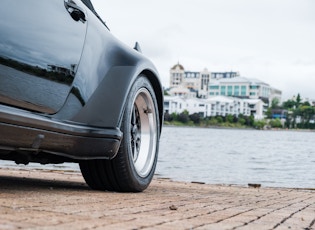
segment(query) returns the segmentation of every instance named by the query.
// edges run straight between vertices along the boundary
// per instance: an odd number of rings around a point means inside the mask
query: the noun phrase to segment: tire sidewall
[[[160,124],[159,120],[157,103],[154,91],[148,79],[144,76],[140,75],[134,83],[128,95],[124,112],[121,129],[124,134],[122,141],[121,146],[118,153],[117,158],[124,158],[126,161],[120,161],[126,163],[125,167],[126,171],[126,177],[129,177],[126,182],[137,191],[142,191],[148,187],[154,175],[156,167],[158,155],[159,141],[160,132],[159,134]],[[131,145],[131,137],[130,133],[131,127],[131,112],[134,105],[135,100],[137,93],[142,87],[148,90],[151,96],[154,106],[156,125],[156,145],[155,154],[152,166],[149,173],[144,177],[140,176],[137,172],[134,165],[132,154]]]

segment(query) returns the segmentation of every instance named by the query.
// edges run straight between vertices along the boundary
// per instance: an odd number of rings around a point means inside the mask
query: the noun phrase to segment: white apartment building
[[[267,108],[275,97],[281,102],[281,91],[272,87],[268,84],[259,80],[242,77],[240,77],[238,72],[211,72],[206,69],[200,72],[186,71],[182,65],[178,63],[170,69],[170,88],[168,92],[171,97],[165,97],[166,102],[165,103],[166,110],[170,113],[180,113],[186,110],[191,114],[198,113],[203,116],[214,116],[219,115],[223,116],[230,114],[238,116],[239,114],[248,115],[254,115],[256,119],[262,119]]]
[[[216,80],[212,80],[209,85],[209,96],[219,96],[217,95],[225,96],[230,96],[243,98],[256,99],[262,99],[263,101],[271,103],[272,99],[277,98],[281,101],[281,96],[282,92],[272,87],[268,84],[259,80],[242,77],[236,77],[232,78],[227,78]]]
[[[259,99],[242,99],[233,97],[219,96],[209,97],[208,99],[186,98],[170,96],[164,96],[164,106],[165,112],[170,114],[175,113],[179,114],[186,110],[190,114],[198,113],[201,117],[220,116],[226,116],[230,114],[237,116],[240,114],[247,116],[253,115],[256,119],[264,119],[264,109],[265,105],[263,101]]]

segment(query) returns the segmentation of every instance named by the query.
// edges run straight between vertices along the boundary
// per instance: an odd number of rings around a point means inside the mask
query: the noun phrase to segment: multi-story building
[[[193,89],[195,90],[199,88],[200,86],[200,72],[184,71],[184,77],[182,83],[183,87],[185,87],[189,89]]]
[[[204,70],[200,72],[200,85],[198,89],[198,94],[200,98],[208,98],[209,92],[209,86],[211,75],[211,73],[206,69],[204,69]]]
[[[209,94],[208,90],[210,90],[208,86],[210,81],[211,75],[211,73],[206,69],[200,72],[186,71],[182,65],[178,63],[170,69],[170,88],[179,87],[184,87],[192,90],[196,92],[197,97],[202,98],[207,98]]]
[[[186,71],[182,65],[178,63],[171,68],[170,73],[170,90],[167,92],[174,97],[166,98],[166,111],[170,111],[180,113],[185,110],[189,111],[189,113],[193,113],[197,112],[203,116],[213,116],[220,115],[224,116],[230,114],[238,116],[239,114],[250,115],[254,115],[257,119],[261,119],[269,104],[270,105],[273,99],[276,98],[281,102],[281,91],[272,87],[268,84],[259,80],[240,77],[238,72],[211,72],[206,69],[200,72]]]
[[[211,78],[214,79],[230,78],[232,78],[240,76],[239,72],[234,72],[230,71],[232,72],[211,72]]]
[[[209,87],[209,96],[219,96],[217,95],[226,96],[230,96],[242,98],[257,99],[261,99],[267,104],[271,103],[272,99],[277,98],[281,101],[281,91],[276,89],[272,87],[268,84],[259,80],[241,77],[235,77],[233,78],[226,78],[218,80],[214,80],[210,82]]]
[[[184,67],[178,63],[170,69],[170,88],[174,87],[178,87],[179,85],[183,84],[184,77],[185,73]]]
[[[233,115],[237,117],[241,114],[247,116],[253,115],[257,119],[264,119],[264,112],[265,105],[263,101],[259,99],[244,99],[232,97],[221,96],[217,96],[206,99],[188,98],[177,97],[171,96],[165,96],[164,101],[164,106],[165,112],[170,114],[175,113],[179,114],[186,110],[190,114],[198,113],[202,117],[225,116],[229,115]]]

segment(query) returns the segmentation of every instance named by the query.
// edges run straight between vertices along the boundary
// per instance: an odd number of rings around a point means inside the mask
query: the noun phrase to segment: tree
[[[207,125],[218,125],[219,122],[218,121],[215,117],[210,117],[212,118],[207,121]]]
[[[293,109],[295,107],[296,103],[294,100],[288,100],[284,102],[283,101],[282,107],[285,109]]]
[[[299,93],[298,94],[295,101],[295,107],[298,108],[301,104],[301,97]]]
[[[280,107],[279,104],[280,102],[278,98],[273,98],[271,103],[271,107],[272,109],[276,109]]]
[[[173,112],[171,115],[170,121],[178,121],[178,115],[177,114]]]
[[[166,111],[164,114],[164,121],[171,121],[171,117],[170,114]]]
[[[272,110],[270,106],[265,113],[266,117],[268,118],[272,118]]]
[[[189,115],[189,119],[195,123],[193,124],[199,124],[200,122],[200,115],[197,113],[193,113],[195,114]]]
[[[178,121],[182,122],[183,123],[189,123],[187,122],[191,119],[189,119],[189,114],[187,110],[184,111],[178,115]]]
[[[243,118],[239,118],[238,121],[241,125],[244,125],[246,122],[247,121]]]
[[[279,118],[274,119],[270,120],[269,125],[274,128],[282,128],[283,127],[281,122]]]
[[[233,115],[229,114],[226,116],[226,121],[230,123],[234,123],[234,119]]]
[[[218,123],[222,123],[223,122],[223,118],[221,116],[217,116],[216,119],[218,122]]]
[[[253,122],[253,126],[257,129],[263,129],[266,124],[267,123],[263,120],[257,120]]]
[[[305,106],[301,105],[296,111],[296,112],[300,117],[301,115],[301,124],[299,124],[299,128],[310,128],[310,121],[313,117],[314,119],[315,111],[315,107],[309,106]]]

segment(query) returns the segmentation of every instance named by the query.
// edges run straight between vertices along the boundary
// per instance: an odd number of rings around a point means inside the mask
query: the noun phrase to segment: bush
[[[273,119],[269,121],[269,125],[273,128],[282,128],[283,127],[281,122],[280,119],[276,118],[278,119]]]
[[[226,122],[230,123],[234,123],[234,116],[229,114],[229,115],[226,116]]]
[[[253,126],[257,129],[263,129],[266,124],[267,123],[263,120],[258,120],[253,122]]]
[[[187,111],[185,111],[181,113],[178,115],[178,121],[182,122],[183,123],[188,123],[190,120],[189,115]]]
[[[194,124],[199,124],[201,119],[200,120],[200,115],[197,113],[193,113],[195,114],[189,115],[189,119],[192,121],[193,121]]]

